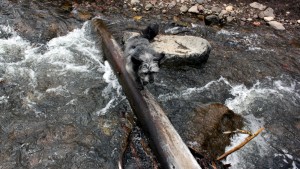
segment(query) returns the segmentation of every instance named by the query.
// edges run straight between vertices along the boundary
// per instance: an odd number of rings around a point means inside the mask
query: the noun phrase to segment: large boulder
[[[209,54],[211,50],[211,46],[208,41],[202,38],[193,36],[189,36],[167,35],[158,35],[152,45],[152,47],[158,52],[164,52],[166,55],[166,57],[162,64],[168,66],[183,66],[187,65],[196,66],[200,66],[208,60]]]
[[[162,63],[162,66],[172,67],[175,66],[186,66],[186,65],[190,66],[199,67],[207,61],[211,50],[211,46],[208,41],[200,37],[190,36],[168,35],[158,35],[151,44],[154,50],[158,52],[164,52],[166,56]],[[138,36],[140,34],[133,32],[125,32],[123,36],[123,41],[126,42],[129,38],[134,36]]]

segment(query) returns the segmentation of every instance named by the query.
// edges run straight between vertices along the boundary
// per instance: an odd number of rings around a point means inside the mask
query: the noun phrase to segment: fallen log
[[[105,57],[110,64],[116,75],[120,83],[133,111],[137,117],[138,121],[142,128],[148,135],[151,141],[151,145],[162,167],[168,169],[199,169],[201,168],[167,117],[164,112],[151,93],[146,89],[139,91],[136,83],[130,77],[125,68],[123,53],[117,42],[109,32],[107,27],[101,19],[93,19],[92,24],[99,37],[102,41],[102,46]]]

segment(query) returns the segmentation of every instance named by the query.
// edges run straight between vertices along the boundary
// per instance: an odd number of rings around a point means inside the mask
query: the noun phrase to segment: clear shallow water
[[[81,29],[77,29],[64,36],[52,39],[46,44],[34,44],[21,38],[8,26],[1,26],[1,33],[5,38],[0,39],[0,81],[3,85],[0,96],[1,130],[8,132],[14,123],[20,124],[28,122],[28,119],[35,121],[44,121],[56,124],[57,121],[68,124],[73,123],[77,125],[87,126],[100,117],[110,113],[112,108],[116,107],[125,98],[118,83],[107,62],[103,62],[102,53],[97,49],[94,41],[90,34],[89,22]],[[190,87],[182,86],[171,92],[160,92],[157,96],[162,103],[172,99],[197,100],[209,100],[222,102],[235,112],[242,115],[246,121],[245,130],[255,131],[263,126],[266,128],[264,132],[239,151],[229,156],[225,162],[231,163],[233,169],[268,168],[300,168],[299,150],[300,144],[299,132],[300,106],[300,82],[285,74],[279,77],[271,77],[260,80],[251,87],[247,87],[243,84],[231,84],[224,76],[200,86]],[[258,51],[273,52],[257,48],[258,42],[257,36],[251,35],[242,41],[233,39],[231,43],[244,43],[249,51]],[[54,149],[49,152],[55,156],[43,161],[44,164],[55,164],[59,158],[64,158],[69,150]],[[239,135],[232,139],[232,147],[242,140],[245,136]],[[107,149],[105,158],[114,157],[115,148]],[[114,125],[113,121],[105,121],[100,124],[107,128]],[[168,78],[159,82],[162,87],[168,87]],[[228,31],[218,32],[217,36],[227,35]],[[91,158],[87,153],[79,154],[82,158],[86,157]],[[238,36],[239,34],[229,32],[230,36]],[[33,161],[29,166],[33,167],[36,165]],[[21,148],[15,145],[14,149]],[[6,162],[1,165],[5,167]],[[215,93],[225,93],[220,95]],[[111,140],[103,140],[109,142]]]

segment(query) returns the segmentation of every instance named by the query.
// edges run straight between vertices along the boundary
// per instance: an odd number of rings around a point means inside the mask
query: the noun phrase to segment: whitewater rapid
[[[37,101],[49,95],[59,95],[64,96],[67,100],[66,105],[74,104],[81,95],[86,95],[90,89],[98,83],[104,85],[102,90],[103,102],[94,113],[101,115],[105,114],[110,107],[114,106],[118,100],[124,98],[121,93],[121,88],[108,63],[103,61],[102,54],[90,34],[90,23],[86,22],[81,29],[76,29],[64,36],[58,37],[51,40],[46,44],[33,44],[22,38],[9,26],[0,26],[1,33],[9,35],[7,38],[0,39],[0,69],[2,72],[0,75],[1,81],[9,81],[20,86],[21,90],[33,94],[35,99],[33,101],[28,95],[22,96],[29,109],[34,109]],[[8,96],[0,96],[0,103],[5,103]],[[38,115],[42,115],[40,111],[35,110]],[[48,114],[42,114],[46,116]]]
[[[6,37],[0,40],[0,82],[9,82],[10,85],[17,86],[18,99],[22,100],[22,105],[19,113],[33,115],[37,118],[44,118],[48,116],[45,106],[58,106],[57,111],[64,110],[69,111],[71,107],[81,108],[96,116],[100,116],[110,112],[110,108],[112,108],[126,98],[122,93],[122,89],[108,63],[102,59],[102,51],[97,48],[97,44],[90,35],[90,25],[87,21],[81,29],[76,29],[64,36],[58,37],[51,40],[45,44],[34,44],[22,38],[8,26],[0,26],[0,33]],[[258,81],[251,87],[247,87],[243,84],[235,84],[231,83],[224,77],[214,80],[202,86],[196,86],[192,88],[183,87],[176,91],[168,93],[161,93],[158,97],[159,101],[164,102],[173,99],[183,99],[188,100],[203,95],[203,97],[212,98],[222,100],[213,94],[225,90],[229,95],[223,103],[236,113],[242,115],[245,119],[245,129],[254,132],[261,127],[266,127],[265,131],[240,150],[227,157],[225,163],[231,163],[233,169],[253,169],[265,161],[269,167],[274,163],[278,164],[279,168],[291,168],[295,169],[299,168],[299,157],[294,155],[291,148],[287,146],[285,141],[277,142],[280,136],[272,127],[278,127],[273,125],[285,126],[289,121],[288,117],[285,117],[285,113],[292,114],[295,118],[299,118],[300,101],[300,83],[292,78],[284,75],[280,77],[271,77]],[[4,94],[0,96],[0,106],[4,107],[9,107],[11,96]],[[246,135],[239,134],[232,138],[232,145],[226,148],[227,150],[234,146],[244,139]],[[94,96],[98,99],[92,103],[88,98]],[[255,34],[245,39],[248,44],[249,39],[256,38]],[[249,45],[248,50],[258,50]],[[225,34],[229,32],[220,32],[220,34]],[[54,105],[54,103],[59,103],[59,105]]]

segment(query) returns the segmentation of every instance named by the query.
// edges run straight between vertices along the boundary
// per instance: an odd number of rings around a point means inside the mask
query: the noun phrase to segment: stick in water
[[[243,147],[245,145],[258,135],[260,133],[264,130],[264,127],[262,127],[253,134],[248,136],[243,142],[233,148],[226,152],[224,154],[217,158],[217,160],[221,160],[228,156],[229,155]]]

